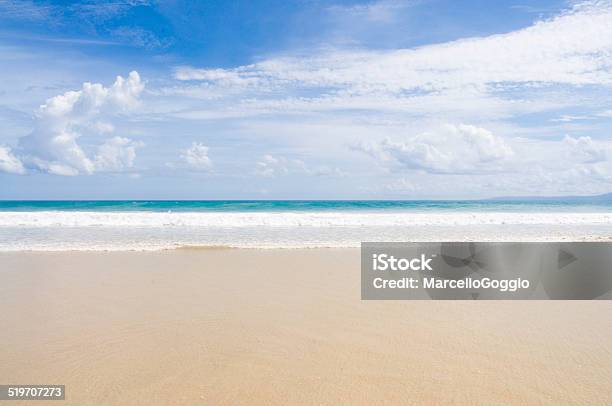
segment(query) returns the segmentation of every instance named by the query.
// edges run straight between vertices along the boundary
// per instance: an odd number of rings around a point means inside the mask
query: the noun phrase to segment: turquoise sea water
[[[75,211],[120,212],[138,211],[153,212],[309,212],[346,211],[491,211],[514,212],[579,211],[612,211],[612,201],[585,202],[572,200],[506,200],[413,200],[399,201],[377,200],[256,200],[158,201],[130,200],[102,201],[88,200],[42,201],[18,201],[0,201],[0,211]]]

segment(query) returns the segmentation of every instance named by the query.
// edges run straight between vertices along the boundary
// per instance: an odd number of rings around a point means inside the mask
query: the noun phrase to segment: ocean
[[[612,200],[593,203],[577,203],[574,199],[544,200],[533,200],[528,200],[177,200],[64,200],[42,201],[18,200],[0,201],[0,211],[70,211],[131,212],[135,211],[150,212],[287,212],[346,211],[502,211],[506,212],[569,211],[612,211]]]
[[[344,247],[357,247],[364,241],[530,240],[534,241],[604,239],[612,238],[612,204],[607,202],[586,203],[560,199],[556,200],[472,200],[372,201],[368,200],[316,201],[281,200],[251,201],[222,200],[216,201],[0,201],[0,251],[44,250],[49,251],[78,250],[151,250],[215,246],[250,248]]]

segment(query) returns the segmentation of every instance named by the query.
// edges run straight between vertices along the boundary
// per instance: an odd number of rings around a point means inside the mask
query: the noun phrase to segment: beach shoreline
[[[2,326],[7,326],[0,338],[0,382],[66,384],[66,404],[90,405],[111,404],[281,404],[293,403],[330,404],[344,403],[461,404],[608,404],[612,399],[608,389],[612,384],[612,326],[606,322],[612,312],[610,301],[494,301],[490,302],[442,301],[361,301],[360,294],[359,249],[185,249],[144,252],[0,252]]]

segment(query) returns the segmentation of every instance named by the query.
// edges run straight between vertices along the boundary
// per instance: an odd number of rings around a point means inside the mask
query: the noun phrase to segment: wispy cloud
[[[138,27],[121,26],[110,31],[110,34],[115,38],[122,40],[121,43],[128,43],[134,46],[150,49],[163,49],[169,47],[174,41],[170,38],[161,38],[151,31]]]
[[[9,33],[5,33],[2,35],[6,38],[11,38],[28,41],[48,42],[53,43],[67,44],[86,45],[111,45],[116,46],[121,44],[121,42],[98,39],[73,38],[65,37],[54,37],[32,36],[25,36],[21,34],[14,33],[14,34]]]
[[[33,21],[48,19],[54,15],[57,10],[55,6],[46,4],[38,4],[32,1],[26,0],[0,0],[0,14],[2,18],[9,19]]]
[[[93,20],[103,21],[114,18],[125,13],[130,9],[134,7],[146,6],[150,6],[154,3],[149,0],[117,0],[113,1],[98,2],[94,1],[84,1],[73,4],[69,7],[72,11],[81,17]]]
[[[204,80],[212,84],[231,87],[248,83],[258,83],[264,86],[299,87],[340,89],[348,94],[360,94],[377,92],[436,91],[468,86],[494,85],[498,83],[583,85],[612,83],[612,68],[609,61],[612,48],[612,4],[606,1],[579,5],[557,17],[537,23],[530,27],[507,34],[468,39],[411,49],[387,51],[346,51],[340,50],[324,51],[317,55],[278,57],[230,70],[212,70],[183,67],[177,70],[175,77],[180,80]]]
[[[208,117],[225,116],[229,106],[235,116],[241,112],[245,115],[310,111],[360,111],[409,113],[415,115],[455,114],[467,121],[473,116],[493,118],[571,107],[573,98],[558,98],[554,94],[559,88],[568,88],[580,93],[586,86],[611,86],[612,80],[612,1],[596,1],[577,5],[558,16],[537,22],[529,27],[505,34],[467,39],[415,48],[384,51],[329,49],[302,55],[288,55],[265,58],[259,62],[230,69],[212,69],[183,66],[175,67],[174,78],[187,84],[168,90],[197,98],[205,98],[214,94],[217,102],[202,114]],[[198,118],[198,112],[182,113]],[[232,100],[225,106],[222,97]]]
[[[0,21],[4,20],[45,22],[49,27],[53,28],[48,35],[23,35],[23,33],[14,34],[4,32],[3,36],[22,40],[72,44],[95,45],[125,45],[144,48],[149,50],[166,48],[174,42],[170,36],[160,36],[151,30],[140,25],[132,20],[125,21],[125,17],[139,7],[154,7],[154,3],[147,0],[127,0],[103,2],[84,0],[65,5],[54,3],[38,3],[27,1],[0,0]],[[63,36],[62,32],[67,28],[72,32],[81,31],[81,36],[72,38]]]

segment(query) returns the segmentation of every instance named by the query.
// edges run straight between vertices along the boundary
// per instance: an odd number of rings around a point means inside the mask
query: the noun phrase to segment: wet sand
[[[0,384],[66,384],[67,400],[61,404],[79,405],[306,404],[547,404],[612,405],[612,301],[559,302],[547,301],[502,302],[360,301],[359,254],[358,249],[311,249],[277,250],[211,249],[146,252],[110,252],[0,253]]]

